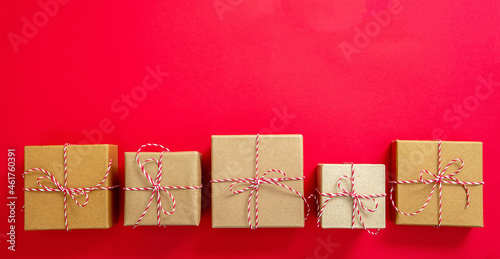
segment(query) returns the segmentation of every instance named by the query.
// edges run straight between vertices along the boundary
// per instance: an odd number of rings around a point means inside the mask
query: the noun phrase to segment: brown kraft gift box
[[[404,181],[419,180],[421,170],[427,170],[434,174],[438,175],[438,141],[413,141],[397,140],[392,143],[392,181]],[[483,185],[466,185],[470,193],[470,204],[466,209],[466,192],[463,186],[459,184],[450,184],[442,183],[442,226],[483,227]],[[483,165],[482,142],[441,141],[442,157],[441,172],[453,159],[462,159],[465,167],[453,177],[463,182],[483,182]],[[404,213],[414,213],[422,207],[430,194],[434,183],[428,184],[421,183],[403,184],[390,183],[394,188],[394,194],[395,206]],[[439,191],[437,186],[426,208],[416,215],[410,216],[401,214],[393,210],[392,217],[397,225],[438,225],[439,211]],[[453,162],[443,175],[451,175],[460,168],[462,162]],[[423,172],[423,180],[436,178]]]
[[[256,158],[256,135],[213,135],[212,140],[212,180],[243,178],[255,178]],[[259,222],[258,227],[304,227],[304,202],[298,195],[285,188],[270,184],[261,184],[259,188]],[[303,177],[303,135],[261,135],[259,143],[259,178],[268,170],[277,169],[286,173],[288,177]],[[248,202],[250,190],[234,195],[230,190],[230,185],[235,182],[212,182],[212,228],[248,228]],[[291,187],[303,195],[303,179],[278,182]],[[255,192],[251,201],[251,224],[255,227]],[[283,177],[280,173],[270,172],[265,177],[274,178]],[[250,185],[241,183],[234,186],[235,190],[240,190]]]
[[[368,195],[385,194],[385,165],[381,164],[354,164],[355,190],[358,195]],[[328,201],[324,209],[320,222],[321,228],[351,228],[353,212],[353,198],[347,197],[337,196]],[[351,164],[318,164],[318,172],[317,179],[318,190],[323,193],[330,193],[332,194],[341,192],[338,186],[339,177],[345,176],[352,177]],[[378,229],[385,228],[385,201],[386,197],[374,197],[378,204],[378,207],[375,212],[368,212],[363,210],[359,203],[358,205],[363,220],[367,228],[376,228]],[[367,199],[359,199],[367,208],[374,209],[376,204],[372,201]],[[352,191],[351,182],[345,178],[341,182],[341,186],[348,191]],[[354,228],[363,228],[361,223],[357,214],[355,214],[355,219]],[[327,197],[319,195],[319,205],[321,209]]]
[[[165,152],[163,155],[163,166],[160,186],[202,186],[201,173],[201,153],[192,151],[194,152]],[[176,205],[174,213],[170,215],[160,213],[161,225],[199,225],[201,214],[201,189],[168,189],[175,199]],[[137,191],[125,190],[124,221],[124,226],[134,226],[146,208],[152,194],[153,190],[143,190]],[[136,152],[125,152],[125,188],[153,187],[144,175],[136,161]],[[148,210],[143,219],[139,222],[139,226],[152,225],[158,225],[157,216],[157,194],[155,194],[151,206]],[[160,191],[162,205],[165,211],[171,211],[173,205],[172,200],[168,194],[163,191]],[[158,167],[156,163],[147,163],[145,166],[146,171],[153,180],[157,177]],[[159,160],[160,152],[141,152],[138,160],[142,163],[147,159],[154,158]]]
[[[108,169],[109,161],[113,160],[108,178],[100,187],[107,187],[116,186],[118,182],[117,170],[118,166],[116,145],[67,145],[67,188],[92,188],[102,181]],[[117,220],[117,190],[102,190],[98,189],[88,192],[88,204],[80,208],[71,197],[67,194],[67,217],[69,229],[99,229],[110,228]],[[25,191],[24,226],[25,230],[48,230],[65,229],[64,205],[62,192]],[[62,186],[64,185],[64,159],[63,144],[53,146],[25,146],[25,170],[36,168],[41,168],[51,173]],[[42,189],[36,182],[39,177],[48,175],[40,171],[34,171],[24,174],[25,188]],[[50,188],[57,189],[56,185],[48,179],[42,178],[39,182]],[[80,204],[85,204],[85,195],[75,195]]]

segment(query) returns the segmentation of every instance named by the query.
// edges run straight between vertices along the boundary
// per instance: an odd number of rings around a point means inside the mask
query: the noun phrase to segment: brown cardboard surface
[[[255,177],[255,153],[256,135],[233,135],[231,136],[212,136],[212,180],[234,178]],[[262,184],[259,189],[259,227],[304,227],[304,201],[294,193],[282,187],[268,184]],[[279,169],[286,173],[288,177],[303,177],[303,135],[261,135],[259,145],[259,176],[263,175],[268,169]],[[232,182],[223,182],[221,183],[212,183],[212,227],[217,228],[248,228],[248,219],[247,205],[250,191],[234,194],[228,189]],[[303,194],[303,180],[280,182]],[[252,225],[255,225],[255,193],[252,198],[251,211]],[[265,177],[282,177],[276,173],[270,173]],[[239,184],[239,189],[249,186],[244,184]]]
[[[119,184],[117,172],[118,166],[116,145],[69,145],[67,149],[68,188],[92,187],[101,182],[105,175],[110,160],[114,159],[108,179],[100,186],[107,187]],[[89,193],[89,203],[84,207],[79,207],[69,196],[67,201],[68,223],[70,229],[87,229],[110,228],[117,220],[117,195],[116,190],[94,190]],[[25,191],[24,226],[26,230],[36,230],[65,229],[63,196],[61,192],[35,192]],[[64,184],[63,145],[54,146],[25,146],[25,170],[36,168],[42,168],[51,173],[62,186]],[[37,183],[37,179],[47,174],[37,171],[28,173],[24,177],[25,188],[41,188]],[[54,184],[47,178],[40,181],[48,187],[55,188]],[[81,195],[76,198],[83,204],[85,200],[85,196]]]
[[[420,171],[426,169],[437,175],[438,161],[438,141],[407,141],[397,140],[392,143],[393,174],[392,179],[398,181],[419,179]],[[462,185],[443,184],[443,203],[442,226],[456,226],[483,227],[483,185],[476,186],[468,185],[470,193],[470,205],[466,209],[466,193]],[[468,142],[442,141],[442,169],[454,158],[461,158],[466,166],[455,177],[462,181],[473,181],[478,182],[483,181],[483,159],[481,142]],[[397,184],[395,190],[396,205],[402,212],[412,213],[418,210],[425,202],[431,191],[433,184],[416,184]],[[438,191],[436,190],[427,207],[420,213],[414,216],[405,216],[393,210],[395,223],[402,225],[438,225]],[[456,171],[460,166],[460,162],[456,162],[444,173],[447,175]],[[433,179],[428,174],[424,173],[424,179]]]
[[[356,192],[361,195],[385,194],[385,165],[381,164],[354,164],[354,171]],[[335,197],[328,202],[323,212],[321,223],[321,228],[351,228],[353,208],[353,199],[350,197]],[[337,193],[341,191],[337,185],[339,178],[344,175],[351,176],[351,164],[318,164],[318,188],[320,192],[327,193]],[[385,197],[376,197],[375,199],[378,203],[378,209],[374,212],[363,211],[360,207],[360,212],[367,228],[385,228]],[[360,199],[369,210],[375,208],[375,204],[371,201],[366,199]],[[351,192],[351,183],[343,178],[341,187]],[[356,213],[354,228],[363,228]],[[319,196],[320,208],[328,197]]]
[[[199,186],[202,184],[201,177],[201,154],[198,152],[165,152],[163,156],[163,169],[161,183],[162,186]],[[161,225],[199,225],[201,214],[201,189],[174,189],[169,190],[174,197],[176,202],[176,207],[175,212],[171,215],[167,215],[161,212]],[[151,197],[152,191],[135,191],[125,190],[124,221],[124,225],[129,226],[134,226],[144,211]],[[142,172],[136,161],[136,152],[125,152],[125,188],[132,188],[151,187],[151,183],[146,178]],[[157,196],[155,195],[151,206],[139,225],[157,225],[157,214],[156,210]],[[165,211],[171,211],[172,207],[172,201],[169,195],[161,190],[161,201]],[[141,163],[150,158],[154,158],[159,159],[160,152],[140,152],[139,159]],[[158,168],[155,162],[146,164],[145,168],[152,179],[156,179]]]

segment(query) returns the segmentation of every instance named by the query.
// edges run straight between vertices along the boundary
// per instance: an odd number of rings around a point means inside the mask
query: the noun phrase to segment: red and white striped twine
[[[403,215],[409,216],[413,216],[418,214],[424,210],[428,204],[432,197],[437,186],[438,187],[439,195],[438,228],[442,223],[442,184],[456,184],[461,185],[464,189],[466,193],[466,208],[468,208],[470,201],[470,194],[467,185],[484,185],[484,182],[463,182],[453,176],[457,175],[464,167],[464,162],[462,159],[458,158],[451,160],[441,172],[442,162],[442,155],[441,140],[438,140],[438,170],[437,174],[431,173],[430,171],[423,169],[425,170],[420,171],[420,175],[419,180],[399,181],[390,181],[390,183],[395,184],[410,184],[417,183],[430,184],[434,183],[434,184],[428,197],[424,204],[420,209],[413,213],[406,213],[397,208],[394,201],[393,196],[394,184],[391,188],[390,193],[390,198],[393,206],[397,212]],[[454,162],[461,162],[460,168],[456,171],[448,175],[444,175],[447,170]],[[423,174],[424,172],[435,178],[430,180],[423,179]]]
[[[212,183],[229,182],[233,182],[230,186],[230,191],[234,194],[238,194],[250,190],[248,201],[247,206],[248,204],[248,222],[249,226],[252,230],[257,229],[259,222],[259,205],[258,207],[259,188],[260,184],[270,184],[279,186],[287,189],[293,192],[301,198],[307,206],[307,213],[305,219],[308,217],[310,210],[309,204],[308,204],[306,199],[301,193],[290,187],[279,182],[285,181],[300,180],[304,180],[306,176],[298,177],[287,177],[285,172],[277,169],[271,169],[267,171],[260,177],[258,176],[259,138],[260,134],[257,134],[256,141],[256,149],[255,178],[237,178],[229,179],[211,180]],[[252,226],[251,219],[251,199],[254,192],[255,192],[255,226]],[[266,174],[273,172],[280,173],[283,177],[279,178],[266,178]],[[237,184],[249,184],[249,186],[240,190],[234,190],[233,187]]]
[[[73,199],[78,206],[83,207],[87,205],[89,201],[89,192],[95,190],[110,190],[119,186],[102,187],[100,186],[106,181],[110,171],[113,160],[109,161],[108,168],[102,181],[93,187],[87,188],[88,187],[80,188],[68,188],[67,185],[67,146],[72,144],[66,143],[63,148],[64,168],[64,185],[61,185],[53,175],[49,172],[41,168],[35,168],[27,170],[23,173],[23,177],[28,173],[36,171],[40,171],[47,175],[41,176],[37,179],[37,184],[43,189],[29,188],[24,188],[24,191],[28,191],[55,192],[62,192],[63,194],[64,213],[65,223],[65,229],[69,231],[68,219],[67,206],[67,196]],[[56,188],[52,188],[48,187],[40,182],[41,178],[49,179],[55,184]],[[77,199],[78,195],[85,195],[85,203],[81,204]]]
[[[175,211],[176,206],[176,202],[174,196],[167,190],[172,189],[201,189],[203,185],[197,186],[161,186],[162,173],[163,165],[163,156],[164,152],[170,152],[168,149],[161,145],[152,143],[147,143],[139,148],[136,154],[136,161],[140,168],[143,174],[147,179],[151,183],[152,187],[137,187],[123,188],[124,190],[129,191],[152,191],[150,199],[144,211],[135,224],[134,228],[138,226],[140,222],[146,214],[151,205],[155,195],[157,196],[157,222],[158,226],[161,226],[161,213],[168,215],[172,215]],[[157,147],[161,148],[162,150],[160,153],[159,159],[152,158],[146,159],[142,164],[139,159],[139,156],[141,149],[148,146]],[[159,191],[164,191],[171,198],[172,202],[172,210],[167,212],[163,208],[161,200],[161,192]],[[158,165],[157,177],[153,180],[150,176],[145,169],[145,165],[149,162],[154,162]]]
[[[359,207],[368,212],[375,212],[378,207],[378,202],[373,198],[380,197],[384,197],[386,196],[385,192],[384,194],[360,195],[355,190],[355,186],[354,165],[355,164],[351,163],[351,176],[344,175],[340,177],[337,183],[338,188],[342,191],[335,193],[322,193],[316,189],[317,193],[322,196],[327,197],[320,210],[318,206],[318,215],[317,224],[319,228],[321,219],[323,215],[324,210],[328,202],[335,197],[351,197],[353,200],[353,205],[351,225],[351,229],[355,228],[354,227],[356,215],[357,214],[360,222],[365,230],[369,233],[373,235],[377,235],[380,229],[375,232],[369,231],[365,223],[360,212]],[[347,179],[351,184],[351,191],[347,190],[341,186],[342,179]],[[375,204],[375,208],[371,209],[366,207],[361,199],[366,199],[371,201]]]

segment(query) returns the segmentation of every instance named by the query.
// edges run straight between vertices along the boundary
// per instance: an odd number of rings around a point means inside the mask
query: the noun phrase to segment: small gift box
[[[159,144],[145,144],[136,152],[125,152],[125,187],[124,226],[153,225],[163,226],[168,225],[199,225],[201,213],[201,190],[202,186],[201,175],[201,154],[197,152],[171,152]],[[150,146],[164,149],[160,152],[141,152],[141,149]]]
[[[430,141],[405,141],[397,140],[392,143],[392,162],[391,201],[397,213],[392,214],[396,224],[403,225],[423,225],[483,227],[483,172],[482,142]]]
[[[375,228],[380,229],[385,227],[385,165],[381,164],[319,164],[317,178],[319,202],[318,213],[318,223],[323,228]]]
[[[116,204],[117,192],[112,190],[118,185],[117,168],[117,145],[71,145],[67,144],[55,146],[25,146],[25,168],[24,179],[25,185],[24,226],[25,230],[83,229],[90,229],[109,228],[117,221]]]
[[[213,228],[278,227],[304,227],[304,207],[305,199],[303,195],[303,146],[302,135],[235,135],[231,136],[212,136],[212,224]]]

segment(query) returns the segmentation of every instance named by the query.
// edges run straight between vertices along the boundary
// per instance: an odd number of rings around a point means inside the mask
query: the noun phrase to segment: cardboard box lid
[[[256,135],[236,135],[230,136],[214,135],[212,139],[212,180],[235,178],[255,178],[255,155]],[[304,201],[294,193],[282,187],[268,184],[261,184],[259,192],[259,227],[304,227]],[[259,146],[259,176],[263,175],[268,169],[279,169],[286,173],[288,177],[303,177],[303,135],[261,135]],[[221,183],[212,183],[212,227],[237,227],[248,228],[248,216],[247,205],[250,191],[238,194],[234,194],[228,189],[232,182],[225,182]],[[303,194],[303,180],[280,182]],[[255,225],[255,193],[251,202],[251,214],[252,224]],[[282,177],[276,173],[269,173],[268,177]],[[249,184],[240,184],[238,189],[245,188]]]
[[[354,164],[355,188],[357,194],[364,195],[385,194],[385,165],[381,164]],[[328,202],[323,212],[321,223],[321,228],[351,228],[353,207],[353,199],[350,197],[335,197]],[[318,164],[318,188],[320,192],[327,193],[337,193],[341,191],[337,185],[339,178],[344,175],[351,176],[351,164]],[[374,212],[365,211],[360,208],[361,215],[367,228],[385,228],[385,209],[386,211],[385,201],[386,197],[377,197],[373,198],[378,202],[378,209]],[[361,199],[365,206],[370,209],[374,209],[375,205],[371,200]],[[343,178],[341,186],[348,191],[351,191],[351,183]],[[363,228],[356,213],[354,228]],[[328,197],[319,196],[320,208]]]
[[[437,175],[438,167],[438,141],[417,141],[397,140],[392,143],[393,161],[393,170],[392,179],[398,181],[419,179],[420,171],[425,169]],[[442,226],[468,226],[483,227],[483,186],[467,186],[470,193],[470,205],[466,209],[466,193],[462,185],[443,184],[443,203]],[[483,165],[482,142],[442,141],[442,170],[452,159],[461,158],[464,162],[464,167],[455,177],[462,181],[483,182]],[[403,212],[412,213],[420,209],[430,194],[433,184],[396,184],[395,193],[396,206]],[[415,225],[438,225],[438,191],[436,190],[428,205],[422,212],[415,216],[406,216],[394,211],[396,224]],[[448,175],[456,171],[460,166],[460,162],[454,162],[444,174]],[[423,179],[432,179],[433,177],[424,172]]]
[[[92,187],[101,182],[105,175],[110,160],[114,159],[108,178],[101,186],[108,187],[118,184],[117,172],[118,166],[116,145],[101,145],[67,145],[67,176],[68,182],[67,187],[71,188]],[[116,220],[114,198],[113,192],[108,190],[94,190],[89,193],[89,201],[86,207],[79,207],[69,196],[67,202],[69,229],[98,228],[109,228]],[[25,230],[65,229],[63,196],[61,192],[35,192],[25,191]],[[64,158],[63,145],[55,145],[51,146],[25,146],[25,170],[36,168],[42,168],[50,172],[60,184],[64,185]],[[24,180],[25,188],[41,188],[37,183],[38,178],[46,174],[38,171],[25,174]],[[51,188],[56,187],[49,179],[41,179],[42,183]],[[76,198],[83,204],[85,200],[85,196],[81,195]]]
[[[201,153],[193,151],[192,152],[165,152],[163,156],[163,169],[161,182],[161,186],[202,186],[201,173]],[[175,211],[172,215],[160,214],[161,222],[162,225],[199,225],[201,214],[201,189],[172,189],[168,191],[174,196],[176,203],[176,207]],[[140,191],[129,191],[125,191],[124,220],[124,225],[129,226],[135,225],[137,221],[144,211],[151,197],[152,191],[148,190]],[[136,152],[125,152],[125,187],[132,188],[151,187],[151,184],[146,178],[139,167],[136,161]],[[157,196],[155,195],[151,206],[139,225],[157,225],[157,214],[156,210]],[[172,200],[169,195],[162,191],[160,191],[163,207],[165,211],[171,211],[172,207]],[[145,169],[153,180],[157,177],[158,169],[156,163],[153,162],[146,164]],[[139,159],[141,163],[150,158],[154,158],[159,159],[160,152],[140,152]]]

